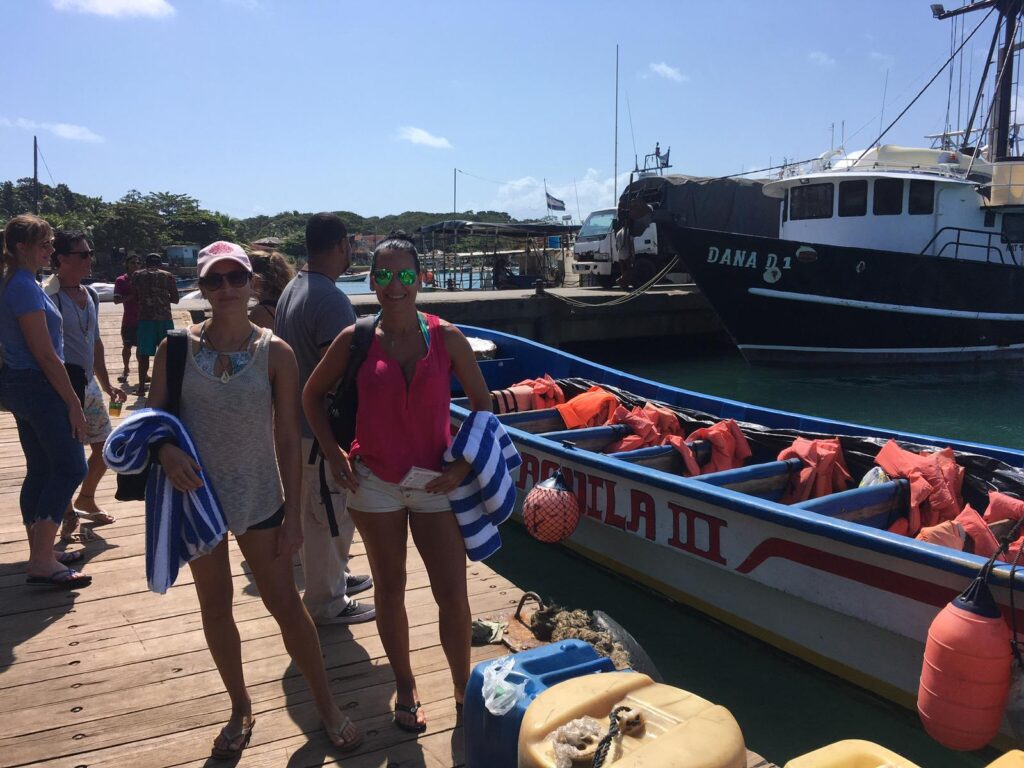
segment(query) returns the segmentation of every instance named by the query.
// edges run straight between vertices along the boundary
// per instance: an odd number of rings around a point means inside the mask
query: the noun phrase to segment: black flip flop
[[[58,571],[46,577],[30,576],[26,577],[26,584],[38,586],[47,586],[52,588],[69,590],[86,587],[90,585],[93,577],[82,574],[70,568],[68,568],[62,571]]]
[[[395,713],[394,724],[402,730],[413,733],[423,733],[427,728],[427,723],[411,725],[408,725],[399,720],[397,716],[399,712],[409,714],[415,717],[421,706],[420,702],[416,702],[412,707],[396,702],[394,710]]]

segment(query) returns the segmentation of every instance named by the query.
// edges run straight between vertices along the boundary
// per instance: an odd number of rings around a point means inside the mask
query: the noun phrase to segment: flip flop
[[[211,748],[211,757],[215,759],[234,760],[238,758],[249,744],[254,726],[256,721],[255,718],[250,718],[249,725],[233,736],[226,732],[226,727],[221,731],[220,735],[227,739],[228,747],[217,747],[216,744]],[[241,740],[240,744],[235,748],[231,748],[230,745]]]
[[[427,728],[427,723],[418,723],[411,725],[404,723],[397,718],[400,712],[412,715],[414,719],[418,711],[422,706],[420,702],[416,702],[412,707],[396,702],[394,710],[395,716],[393,721],[396,726],[405,731],[413,733],[423,733]]]
[[[82,520],[89,522],[92,527],[100,527],[111,524],[116,522],[116,518],[108,513],[102,511],[98,512],[86,512],[81,510],[75,509],[77,516]]]
[[[361,733],[353,740],[349,741],[344,738],[343,733],[352,723],[349,717],[345,717],[341,724],[336,729],[329,729],[325,727],[325,731],[333,746],[340,752],[349,752],[359,747],[363,741],[363,737]]]
[[[83,557],[83,550],[77,550],[75,551],[66,551],[56,554],[56,560],[63,565],[68,565],[80,561]]]
[[[93,577],[82,574],[70,568],[68,568],[62,571],[58,571],[46,577],[30,576],[26,577],[26,584],[40,586],[46,586],[58,589],[64,589],[68,590],[86,587],[90,585]]]

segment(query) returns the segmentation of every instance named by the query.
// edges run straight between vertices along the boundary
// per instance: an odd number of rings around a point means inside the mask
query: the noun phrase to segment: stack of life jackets
[[[919,454],[900,448],[894,440],[890,440],[883,447],[874,460],[890,477],[907,479],[910,486],[910,504],[909,515],[904,526],[899,520],[891,531],[915,537],[922,527],[931,527],[956,518],[964,508],[961,493],[964,471],[957,463],[951,447],[935,452],[923,451]]]
[[[792,458],[799,458],[804,465],[798,474],[791,476],[789,486],[779,503],[792,504],[846,490],[852,480],[846,465],[839,438],[819,439],[812,440],[797,436],[792,445],[779,453],[777,459],[783,461]]]

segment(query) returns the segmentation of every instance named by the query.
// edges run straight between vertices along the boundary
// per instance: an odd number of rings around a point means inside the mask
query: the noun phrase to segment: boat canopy
[[[681,175],[666,175],[641,178],[628,186],[620,198],[619,220],[627,220],[624,208],[634,201],[650,204],[659,210],[658,217],[667,216],[674,225],[765,236],[777,237],[779,233],[780,201],[766,197],[763,192],[766,181],[740,178],[711,178]]]
[[[568,225],[546,222],[495,223],[460,220],[447,220],[420,227],[417,231],[421,234],[456,234],[460,236],[477,235],[516,237],[542,237],[575,234],[579,229],[579,225]]]

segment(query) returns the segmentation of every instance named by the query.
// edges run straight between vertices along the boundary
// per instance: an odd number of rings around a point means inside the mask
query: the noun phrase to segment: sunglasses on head
[[[226,273],[215,273],[199,278],[198,282],[201,287],[214,291],[221,289],[226,281],[232,287],[238,288],[248,284],[251,274],[243,268]]]
[[[393,270],[386,268],[379,268],[373,272],[374,279],[377,285],[384,287],[388,285],[396,274]],[[413,269],[405,269],[396,273],[399,281],[402,285],[409,286],[413,285],[417,281],[418,273]]]

